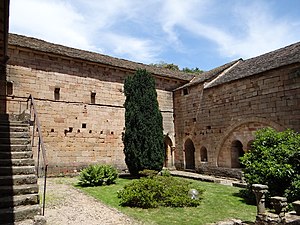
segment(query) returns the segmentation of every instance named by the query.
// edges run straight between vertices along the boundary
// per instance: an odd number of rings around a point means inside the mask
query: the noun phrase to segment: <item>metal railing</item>
[[[30,95],[27,100],[27,109],[30,110],[31,119],[33,116],[32,127],[33,125],[32,132],[32,139],[31,143],[32,147],[34,146],[35,132],[37,132],[37,137],[38,141],[37,148],[37,168],[36,170],[38,178],[41,172],[44,173],[44,184],[42,196],[42,214],[44,217],[45,210],[45,206],[46,188],[47,172],[48,166],[48,162],[44,145],[41,128],[36,109],[36,106],[35,101],[32,95]],[[43,159],[41,160],[41,155]],[[42,171],[42,172],[40,170],[41,167]]]

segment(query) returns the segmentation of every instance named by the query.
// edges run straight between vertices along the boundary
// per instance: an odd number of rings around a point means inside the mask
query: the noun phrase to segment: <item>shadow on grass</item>
[[[247,189],[241,189],[239,192],[235,193],[233,193],[233,196],[238,197],[239,197],[241,202],[246,204],[249,205],[256,205],[256,199],[254,193],[251,192]]]

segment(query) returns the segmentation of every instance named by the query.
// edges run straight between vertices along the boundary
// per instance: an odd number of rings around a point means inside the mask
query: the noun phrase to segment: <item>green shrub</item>
[[[241,159],[241,163],[245,166],[244,171],[245,180],[249,184],[248,189],[248,193],[251,194],[251,185],[256,183],[268,185],[269,189],[268,190],[269,192],[267,197],[272,196],[286,196],[289,202],[291,202],[299,192],[299,177],[295,179],[297,174],[300,174],[300,135],[292,130],[287,130],[283,132],[276,132],[274,129],[266,128],[261,130],[257,131],[255,140],[253,142],[251,151],[247,152]]]
[[[109,185],[115,183],[116,180],[118,176],[118,174],[117,170],[113,167],[109,165],[90,165],[90,166],[86,168],[81,171],[78,184],[81,186],[94,186]]]
[[[140,177],[141,176],[148,177],[153,177],[157,175],[158,173],[159,172],[155,170],[145,169],[139,172]]]
[[[168,169],[164,169],[160,172],[161,176],[167,176],[167,177],[171,176],[171,174],[169,170]]]
[[[120,199],[120,205],[125,206],[144,208],[154,208],[159,206],[176,207],[187,207],[191,206],[195,207],[200,204],[201,194],[204,192],[198,188],[199,195],[199,199],[192,199],[188,196],[188,192],[191,188],[190,183],[173,177],[161,176],[156,176],[152,177],[143,177],[138,180],[134,180],[131,184],[125,186],[122,190],[118,192],[118,196]]]
[[[290,202],[292,202],[300,199],[300,175],[297,175],[292,181],[291,185],[290,186],[285,192],[285,196],[288,197]]]

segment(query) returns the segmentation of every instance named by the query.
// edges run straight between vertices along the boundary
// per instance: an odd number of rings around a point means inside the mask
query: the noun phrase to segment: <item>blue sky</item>
[[[100,53],[111,56],[130,60],[147,64],[163,62],[178,64],[181,68],[186,67],[193,68],[197,67],[204,70],[208,70],[239,58],[247,59],[291,44],[300,41],[300,0],[10,0],[10,32],[38,38],[51,42]]]

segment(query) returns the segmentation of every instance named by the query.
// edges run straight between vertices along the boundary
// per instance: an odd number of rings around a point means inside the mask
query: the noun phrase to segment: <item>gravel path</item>
[[[132,219],[118,211],[105,205],[91,197],[84,194],[78,190],[74,188],[71,184],[75,182],[74,178],[47,178],[47,201],[46,207],[45,214],[47,221],[47,225],[65,225],[69,224],[76,225],[84,225],[82,224],[91,225],[138,225],[138,223]]]

